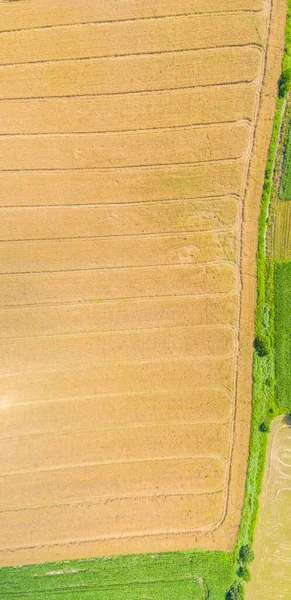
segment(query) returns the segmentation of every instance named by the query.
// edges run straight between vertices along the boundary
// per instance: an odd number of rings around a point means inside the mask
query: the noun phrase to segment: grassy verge
[[[205,600],[209,598],[217,600],[225,600],[226,593],[234,579],[235,565],[233,555],[221,552],[212,552],[195,551],[185,552],[122,556],[106,559],[96,559],[84,561],[73,561],[18,568],[8,568],[0,570],[0,578],[1,600],[24,600],[29,597],[33,600],[41,600],[48,598],[52,600],[137,600]]]
[[[281,413],[291,413],[291,261],[275,263],[275,362],[276,384],[276,401]]]
[[[286,148],[284,152],[283,171],[281,183],[279,196],[281,200],[291,200],[291,130],[289,125],[288,139],[287,140]]]
[[[265,250],[265,244],[267,229],[269,207],[273,192],[273,176],[277,146],[282,119],[283,99],[278,98],[271,141],[269,150],[260,212],[257,259],[257,297],[255,330],[256,342],[261,341],[262,345],[256,344],[258,350],[254,352],[253,367],[253,382],[252,415],[250,447],[245,499],[243,509],[238,548],[245,544],[252,544],[258,509],[258,500],[262,485],[267,439],[264,425],[268,428],[271,420],[276,413],[276,407],[274,397],[275,378],[274,373],[274,300],[273,265]]]

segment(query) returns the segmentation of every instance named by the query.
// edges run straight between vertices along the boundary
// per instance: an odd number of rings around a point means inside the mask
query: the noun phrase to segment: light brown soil
[[[254,542],[255,560],[251,567],[252,580],[246,587],[246,597],[250,600],[264,600],[268,598],[276,598],[280,600],[289,600],[291,592],[291,581],[290,572],[291,554],[290,537],[291,533],[290,520],[291,490],[291,438],[290,431],[291,421],[290,417],[279,417],[273,422],[268,447],[267,462],[262,494],[260,498],[260,507]]]
[[[96,555],[195,548],[231,550],[236,540],[243,497],[248,449],[258,213],[283,43],[285,2],[279,0],[273,8],[269,37],[270,4],[265,0],[236,0],[210,0],[190,0],[125,0],[121,2],[66,1],[35,1],[0,4],[1,119],[0,234],[2,256],[0,271],[0,373],[1,407],[0,564],[13,565]],[[266,72],[264,47],[269,46]]]

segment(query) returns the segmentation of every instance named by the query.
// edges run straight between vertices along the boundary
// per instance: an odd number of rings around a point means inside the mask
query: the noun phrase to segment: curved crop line
[[[101,503],[105,505],[109,502],[109,503],[118,501],[131,500],[157,499],[162,498],[208,496],[215,495],[224,491],[225,485],[222,485],[210,491],[177,492],[170,492],[162,491],[157,493],[141,494],[133,494],[118,496],[97,496],[76,500],[66,501],[58,503],[54,503],[22,506],[14,508],[0,509],[0,514],[14,513],[19,512],[26,512],[41,510],[45,508],[62,508],[67,506],[90,505],[95,505]]]
[[[88,242],[89,244],[93,242],[101,242],[105,240],[110,240],[114,239],[119,241],[132,239],[136,241],[143,240],[155,240],[162,239],[183,238],[186,242],[188,237],[192,239],[198,237],[211,236],[212,233],[214,238],[220,237],[224,237],[223,234],[233,234],[237,232],[237,226],[236,223],[228,227],[220,228],[213,227],[210,229],[185,229],[178,231],[167,231],[147,233],[131,233],[103,235],[98,236],[94,235],[84,235],[68,237],[34,238],[0,239],[0,243],[2,246],[14,244],[22,246],[22,244],[29,245],[39,244],[44,246],[53,243],[68,245],[72,242]],[[184,266],[182,262],[180,266]]]
[[[205,526],[197,528],[158,530],[123,534],[119,534],[108,536],[93,536],[89,538],[79,538],[68,540],[63,540],[51,542],[45,542],[21,545],[14,547],[4,547],[0,548],[0,552],[15,552],[21,550],[29,550],[50,547],[67,546],[75,544],[79,545],[83,544],[113,540],[121,540],[139,538],[157,537],[173,535],[177,536],[184,535],[190,535],[196,533],[211,532],[218,528],[219,526],[220,519],[210,526]]]
[[[210,46],[195,48],[189,48],[177,50],[169,50],[153,51],[132,53],[114,54],[110,55],[94,56],[81,57],[48,59],[22,62],[0,63],[0,70],[9,67],[14,67],[30,65],[38,65],[56,63],[78,62],[85,61],[110,60],[113,59],[125,59],[135,57],[143,57],[157,55],[180,54],[198,52],[207,52],[218,51],[227,49],[250,48],[256,48],[262,51],[262,47],[259,43],[253,42],[245,44],[244,43],[238,44],[227,44],[219,46]]]
[[[202,361],[211,363],[220,360],[232,359],[236,352],[236,348],[233,348],[232,351],[225,354],[217,355],[197,355],[189,356],[179,355],[155,358],[143,359],[130,359],[128,358],[122,359],[98,361],[94,363],[95,368],[106,365],[109,366],[140,365],[152,365],[170,363],[178,361],[183,361],[187,363],[201,362]],[[64,372],[68,369],[64,368],[38,368],[38,369],[30,367],[29,369],[18,371],[9,371],[1,373],[0,377],[20,376],[24,377],[32,374]],[[78,364],[78,368],[82,367]]]
[[[137,423],[130,425],[124,425],[97,427],[87,429],[83,429],[63,431],[50,431],[38,433],[28,433],[23,435],[7,437],[0,437],[0,443],[5,443],[9,441],[15,441],[31,439],[41,439],[51,437],[66,437],[77,436],[90,433],[108,432],[141,430],[162,429],[169,426],[174,427],[184,427],[200,425],[206,425],[210,424],[217,425],[226,425],[230,420],[229,416],[224,418],[224,419],[212,421],[214,420],[189,420],[185,421],[181,420],[177,421],[176,420],[162,421],[158,423]],[[0,476],[3,475],[0,471]]]
[[[170,92],[174,94],[185,91],[194,90],[206,87],[211,88],[215,88],[220,87],[224,88],[229,86],[234,87],[242,86],[256,88],[256,79],[252,80],[243,80],[231,82],[219,83],[218,84],[212,83],[203,85],[189,86],[183,86],[172,88],[163,88],[155,90],[146,90],[121,92],[93,93],[56,95],[48,96],[20,97],[10,98],[0,97],[0,102],[13,102],[15,103],[20,102],[24,103],[31,102],[38,102],[44,100],[49,100],[47,101],[67,99],[70,100],[89,99],[93,99],[105,96],[121,96],[125,95],[130,96],[166,95]]]
[[[208,235],[213,233],[218,235],[226,233],[236,233],[238,228],[236,223],[233,225],[228,226],[230,227],[220,228],[213,227],[210,229],[204,229],[196,230],[186,229],[178,231],[171,231],[130,234],[114,234],[98,236],[94,235],[61,237],[39,238],[33,238],[11,239],[8,238],[0,239],[0,244],[27,244],[42,243],[44,244],[52,242],[63,243],[69,243],[72,241],[79,241],[86,242],[99,241],[113,239],[117,240],[142,238],[143,239],[149,239],[173,237],[183,237],[184,239],[188,236],[192,237],[202,235]]]
[[[271,16],[273,8],[273,0],[266,0],[268,9],[268,19],[266,25],[266,44],[265,49],[262,54],[260,82],[260,93],[257,102],[253,127],[253,133],[250,141],[249,156],[249,160],[246,166],[243,198],[245,197],[247,190],[250,176],[251,160],[254,149],[254,145],[258,119],[262,101],[263,87],[266,71],[266,58],[268,54],[270,36]],[[238,364],[239,356],[237,350],[236,357],[235,382],[235,399],[233,407],[232,425],[231,432],[231,440],[228,459],[228,471],[227,484],[225,498],[225,504],[222,516],[221,518],[214,528],[215,529],[220,528],[227,516],[229,503],[230,488],[230,484],[232,468],[232,459],[235,440],[236,411],[237,407],[238,372]],[[240,281],[243,282],[242,271],[242,243],[241,245],[242,228],[244,216],[243,206],[242,204],[241,213],[240,244]],[[240,324],[241,316],[241,296],[242,284],[240,287],[240,295],[238,320],[238,324]],[[237,348],[239,349],[240,345],[240,329],[238,332]]]
[[[190,298],[194,301],[196,301],[196,296],[208,299],[214,299],[226,297],[237,297],[237,291],[227,292],[203,294],[172,294],[160,296],[160,295],[155,296],[133,297],[107,298],[97,302],[100,304],[111,304],[120,302],[125,303],[154,302],[157,300],[168,300],[173,298],[180,299],[188,299]],[[97,305],[96,300],[85,300],[81,301],[75,300],[76,301],[58,302],[53,302],[48,305],[45,303],[40,304],[40,309],[45,308],[53,309],[55,307],[59,305],[63,305],[67,308],[71,307],[80,308],[84,305],[86,306]],[[0,306],[0,311],[13,310],[19,310],[19,306],[12,306],[8,308],[4,305]],[[30,310],[32,305],[27,304],[20,307],[23,311]]]
[[[116,329],[84,332],[76,333],[46,334],[34,335],[16,336],[8,338],[0,338],[0,342],[1,346],[8,344],[12,341],[29,340],[33,339],[46,340],[53,338],[54,339],[70,339],[102,337],[103,336],[113,337],[117,335],[130,335],[143,332],[168,332],[180,330],[207,330],[211,331],[216,330],[230,330],[234,335],[238,329],[229,323],[219,323],[214,325],[206,324],[193,325],[189,324],[181,325],[168,325],[157,327],[156,326],[150,327],[135,327],[131,329]]]
[[[224,87],[242,84],[253,84],[256,82],[256,78],[254,79],[248,79],[229,82],[223,82],[216,84],[214,83],[184,86],[180,87],[175,87],[161,88],[150,90],[142,90],[118,92],[109,92],[90,94],[87,93],[83,94],[67,94],[39,96],[34,96],[6,97],[0,98],[0,102],[15,101],[30,101],[47,99],[76,98],[93,98],[97,97],[126,96],[130,95],[133,96],[156,94],[166,92],[174,92],[178,90],[201,89],[212,87],[218,87],[222,86]]]
[[[208,298],[228,296],[233,296],[236,294],[236,290],[232,290],[229,292],[218,292],[214,294],[209,293],[185,294],[154,294],[151,296],[142,296],[109,298],[103,298],[97,303],[112,302],[119,302],[136,301],[145,300],[149,301],[159,299],[182,298]],[[4,304],[0,305],[0,310],[7,308],[9,309],[43,307],[48,308],[52,307],[72,305],[72,301],[50,301],[46,302],[20,304]],[[90,300],[85,300],[77,302],[78,306],[90,303]],[[96,301],[93,300],[92,303],[96,303]]]
[[[0,35],[5,34],[13,34],[24,31],[32,31],[46,29],[59,29],[84,26],[85,25],[97,25],[101,26],[119,23],[123,23],[143,21],[150,21],[174,19],[184,17],[193,17],[218,15],[227,16],[234,14],[252,14],[256,15],[260,13],[264,13],[264,10],[260,9],[256,10],[252,9],[241,9],[237,10],[215,11],[190,12],[156,16],[121,19],[116,19],[100,21],[89,21],[66,24],[46,25],[23,28],[3,30],[0,30]]]
[[[41,204],[33,205],[4,205],[0,206],[0,210],[12,210],[16,209],[23,210],[44,210],[62,209],[66,208],[80,210],[86,208],[92,209],[93,208],[100,208],[104,209],[112,207],[119,207],[121,210],[124,207],[133,207],[137,208],[140,206],[150,206],[154,205],[155,207],[160,204],[175,203],[183,202],[187,203],[196,202],[201,203],[214,201],[218,201],[224,199],[232,199],[236,200],[237,204],[240,205],[242,201],[241,197],[237,194],[231,192],[230,194],[218,195],[205,197],[183,198],[164,199],[122,202],[97,203],[85,204],[59,204],[39,205]]]
[[[45,431],[40,433],[27,433],[19,436],[9,437],[0,437],[0,443],[5,443],[9,441],[17,442],[18,441],[30,439],[41,439],[51,437],[73,436],[91,433],[107,432],[128,431],[154,429],[169,427],[180,427],[202,425],[225,425],[230,422],[230,417],[229,416],[218,420],[200,420],[174,421],[176,420],[162,421],[159,423],[151,424],[143,422],[139,424],[119,426],[111,426],[96,428],[73,430],[68,430],[60,433],[58,430]],[[6,475],[0,472],[0,477]]]
[[[122,266],[89,268],[69,269],[63,269],[55,271],[34,271],[20,272],[0,273],[0,277],[15,276],[38,276],[62,273],[74,273],[78,272],[85,273],[94,271],[95,272],[102,272],[121,271],[146,270],[171,269],[175,270],[182,269],[191,269],[197,270],[200,266],[213,267],[217,266],[230,267],[233,271],[237,271],[237,263],[228,259],[217,259],[219,260],[207,261],[202,261],[192,264],[187,263],[183,264],[179,263],[175,264],[142,265],[132,266]]]
[[[165,462],[183,460],[183,461],[188,460],[192,461],[196,459],[206,458],[211,459],[215,459],[222,464],[224,468],[228,461],[223,456],[215,454],[209,454],[205,453],[205,454],[173,456],[158,457],[154,457],[143,459],[117,460],[110,460],[99,462],[94,461],[77,464],[60,465],[51,467],[42,468],[38,468],[31,470],[24,470],[0,474],[0,479],[16,476],[39,473],[43,473],[76,469],[87,467],[92,467],[110,465],[123,465],[140,463]]]
[[[161,395],[167,393],[171,393],[177,389],[175,388],[168,388],[164,389],[130,392],[94,394],[82,396],[76,396],[64,397],[46,400],[31,401],[5,405],[1,403],[1,409],[13,409],[19,407],[30,405],[38,405],[54,403],[65,402],[85,401],[94,398],[116,398],[132,396],[144,396]],[[181,388],[180,393],[206,390],[222,390],[228,397],[230,402],[232,399],[232,394],[230,390],[221,385],[212,385],[208,386],[201,386],[193,388],[191,387]]]
[[[56,172],[62,173],[65,172],[103,172],[101,173],[130,170],[154,170],[162,168],[166,168],[171,169],[171,168],[192,166],[210,164],[231,163],[244,162],[244,151],[240,156],[232,158],[233,157],[225,158],[211,159],[196,161],[174,163],[158,163],[146,165],[141,164],[137,165],[116,166],[110,167],[77,167],[59,168],[61,167],[53,168],[30,168],[8,169],[0,169],[0,173],[8,173],[47,172],[45,173]]]
[[[97,135],[116,136],[138,134],[140,135],[148,133],[161,133],[175,131],[180,131],[196,129],[204,129],[210,127],[218,127],[242,125],[252,126],[252,119],[245,117],[240,119],[233,120],[197,123],[186,125],[158,126],[145,128],[118,130],[107,130],[85,131],[80,132],[78,131],[54,132],[22,133],[0,133],[0,139],[3,138],[18,138],[23,139],[30,138],[53,138],[76,137],[85,137]]]

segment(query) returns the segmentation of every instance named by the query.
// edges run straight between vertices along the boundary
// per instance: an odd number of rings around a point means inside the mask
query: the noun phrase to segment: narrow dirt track
[[[110,554],[197,548],[231,550],[236,541],[243,497],[248,450],[258,214],[283,44],[285,0],[237,0],[234,10],[233,0],[109,0],[102,6],[94,0],[32,1],[0,4],[0,245],[2,256],[0,271],[0,377],[1,399],[0,442],[2,465],[0,472],[0,565],[14,565]]]

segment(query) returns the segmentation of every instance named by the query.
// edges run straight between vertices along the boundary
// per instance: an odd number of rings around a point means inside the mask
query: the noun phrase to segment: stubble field
[[[235,11],[231,0],[209,0],[206,13],[204,0],[106,2],[102,7],[92,1],[41,2],[34,1],[0,5],[0,107],[0,233],[1,237],[0,354],[1,420],[0,565],[14,565],[122,553],[199,548],[229,550],[234,547],[239,525],[247,464],[251,397],[251,364],[255,290],[257,221],[284,31],[279,18],[284,2],[274,8],[265,0],[238,0]],[[259,96],[264,79],[265,100]]]

